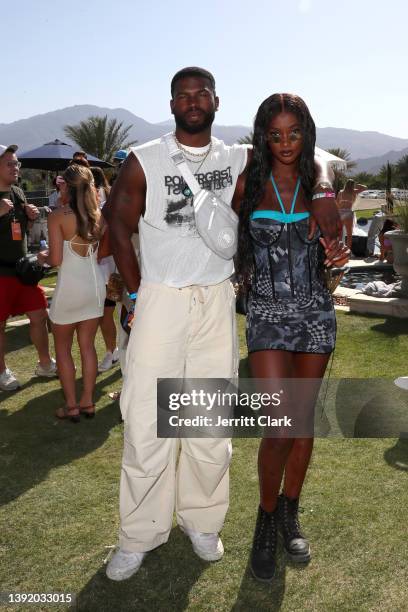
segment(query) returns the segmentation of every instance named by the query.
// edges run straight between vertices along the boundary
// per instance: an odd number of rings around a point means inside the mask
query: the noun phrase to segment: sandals
[[[57,409],[55,413],[56,417],[62,420],[69,419],[71,422],[76,423],[80,422],[80,410],[78,406],[70,407],[64,406]]]
[[[94,418],[95,416],[95,404],[91,404],[93,405],[81,407],[83,406],[78,406],[79,411],[81,415],[83,415],[87,418]]]

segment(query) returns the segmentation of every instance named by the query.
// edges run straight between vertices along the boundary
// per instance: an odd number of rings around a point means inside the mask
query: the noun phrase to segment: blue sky
[[[202,65],[214,73],[221,104],[216,123],[250,125],[261,101],[272,93],[282,91],[297,93],[305,99],[318,125],[377,131],[408,139],[408,105],[407,52],[408,3],[404,0],[338,0],[332,3],[325,0],[208,0],[204,2],[152,0],[148,2],[133,0],[20,0],[16,3],[5,0],[1,1],[3,43],[1,52],[3,77],[0,107],[0,124],[76,104],[95,104],[112,108],[123,107],[151,122],[163,121],[169,117],[169,83],[173,73],[185,65]]]

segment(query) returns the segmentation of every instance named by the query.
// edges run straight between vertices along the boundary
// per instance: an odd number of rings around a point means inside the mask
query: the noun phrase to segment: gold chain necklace
[[[200,163],[201,160],[205,160],[209,154],[212,149],[212,141],[211,139],[210,144],[208,150],[203,152],[204,153],[195,153],[191,152],[182,145],[177,139],[176,135],[174,133],[174,138],[177,145],[180,150],[187,156],[195,157],[200,159],[196,160],[190,159],[187,160],[193,163]]]
[[[194,174],[198,174],[209,155],[212,149],[212,139],[208,150],[200,154],[196,154],[192,153],[190,154],[196,157],[201,157],[197,161],[186,158],[189,163],[198,163],[200,164]],[[184,155],[188,155],[191,153],[183,147],[179,142],[176,137],[174,132],[174,138],[177,145]],[[186,184],[182,192],[185,197],[188,198],[192,196],[192,192],[187,184]],[[190,204],[193,205],[193,202]]]

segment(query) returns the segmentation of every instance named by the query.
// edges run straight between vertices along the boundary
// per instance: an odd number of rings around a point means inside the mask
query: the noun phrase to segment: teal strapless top
[[[252,213],[250,217],[252,219],[258,219],[262,218],[271,219],[283,223],[293,223],[308,218],[311,214],[305,210],[305,212],[293,213],[300,186],[300,177],[298,178],[295,189],[289,214],[286,211],[278,189],[272,174],[270,178],[282,212],[273,210],[259,210]]]

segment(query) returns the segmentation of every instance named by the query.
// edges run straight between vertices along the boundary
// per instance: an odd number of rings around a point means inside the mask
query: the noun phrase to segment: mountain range
[[[21,151],[27,151],[57,138],[65,142],[72,143],[64,134],[64,126],[76,124],[92,115],[105,115],[123,122],[125,126],[132,125],[129,135],[129,140],[137,140],[139,144],[158,137],[175,127],[172,119],[157,123],[150,123],[123,108],[110,109],[93,105],[77,105],[22,119],[8,124],[0,123],[0,144],[18,144]],[[408,152],[408,139],[403,139],[372,131],[362,131],[331,127],[317,128],[317,145],[324,149],[333,148],[347,149],[358,165],[355,171],[377,172],[386,161],[394,162]],[[228,126],[214,124],[213,134],[230,145],[240,138],[248,135],[252,128],[240,125]]]

